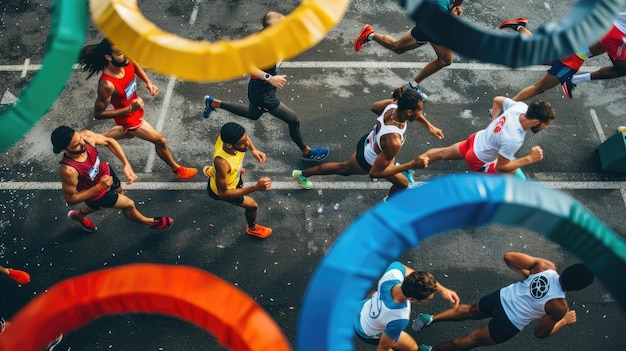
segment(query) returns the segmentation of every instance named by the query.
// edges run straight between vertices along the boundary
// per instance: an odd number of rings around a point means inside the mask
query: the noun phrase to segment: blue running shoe
[[[329,148],[311,148],[309,154],[305,155],[302,155],[303,160],[308,161],[313,161],[318,162],[324,160],[328,156],[330,151]]]
[[[205,118],[209,118],[210,116],[216,109],[211,106],[212,102],[214,101],[214,97],[208,95],[204,97],[205,107],[203,114],[204,119]]]
[[[428,97],[421,89],[419,85],[415,87],[411,86],[412,85],[408,82],[403,86],[407,89],[413,90],[419,94],[423,101],[426,101]]]
[[[433,347],[429,345],[423,344],[419,344],[418,349],[418,351],[431,351]]]

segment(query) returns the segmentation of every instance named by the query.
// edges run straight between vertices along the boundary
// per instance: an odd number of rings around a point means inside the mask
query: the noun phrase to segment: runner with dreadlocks
[[[114,119],[116,125],[103,135],[117,139],[138,137],[154,144],[156,153],[172,170],[175,178],[187,180],[192,179],[197,173],[197,168],[188,168],[180,165],[175,161],[163,135],[143,119],[144,111],[144,102],[136,93],[137,88],[136,75],[146,83],[146,87],[152,96],[156,95],[159,91],[139,65],[129,60],[123,53],[113,46],[107,39],[103,39],[99,44],[85,46],[81,51],[79,58],[79,63],[84,72],[89,72],[88,79],[95,74],[102,72],[98,85],[97,96],[94,108],[94,118],[98,120]],[[107,109],[108,105],[113,105],[113,109]]]

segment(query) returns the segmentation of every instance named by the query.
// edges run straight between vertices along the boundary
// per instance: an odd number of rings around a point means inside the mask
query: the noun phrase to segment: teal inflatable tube
[[[461,15],[458,19],[440,10],[433,0],[398,0],[410,16],[431,40],[451,49],[458,54],[485,62],[500,64],[514,68],[546,63],[558,58],[577,52],[595,42],[606,32],[626,2],[622,0],[579,0],[564,17],[557,21],[550,22],[533,31],[532,37],[499,33],[482,28],[465,21]],[[541,6],[538,2],[536,6]]]
[[[21,92],[16,103],[5,108],[0,116],[0,152],[6,151],[29,131],[49,109],[62,91],[72,71],[85,39],[89,17],[88,10],[88,2],[84,0],[52,0],[51,5],[52,15],[50,33],[48,37],[41,69]]]
[[[491,224],[523,227],[543,235],[578,257],[591,268],[605,288],[619,304],[626,311],[626,293],[622,277],[626,269],[626,242],[577,201],[564,193],[510,176],[469,174],[447,176],[434,179],[423,186],[401,192],[362,215],[341,235],[315,271],[306,292],[299,320],[296,349],[300,351],[353,350],[352,340],[354,336],[353,324],[359,302],[387,265],[408,249],[416,246],[422,241],[439,233],[465,227],[478,227]],[[419,206],[423,199],[428,199],[428,205]]]

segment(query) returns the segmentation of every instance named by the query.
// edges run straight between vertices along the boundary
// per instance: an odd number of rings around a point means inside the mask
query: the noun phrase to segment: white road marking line
[[[192,12],[190,16],[189,24],[194,25],[196,20],[199,8],[199,4],[203,1],[201,0],[194,0],[194,6]]]
[[[170,103],[173,93],[176,81],[176,77],[170,77],[160,112],[159,117],[155,126],[155,129],[160,132],[162,131],[165,120]],[[150,173],[152,170],[156,156],[156,152],[154,148],[152,148],[149,154],[147,162],[143,172]]]
[[[606,137],[603,131],[602,127],[600,123],[597,115],[594,109],[590,109],[589,113],[590,113],[592,121],[595,127],[599,137],[601,143],[605,141]]]
[[[26,58],[24,62],[21,74],[21,78],[27,77],[25,76],[27,75],[29,68],[30,62],[30,58]]]
[[[559,190],[620,190],[621,195],[626,205],[626,182],[622,181],[584,181],[579,182],[575,181],[540,181],[538,183],[546,187]],[[389,189],[390,185],[387,181],[381,180],[376,182],[366,181],[346,181],[314,182],[314,190],[387,190]],[[122,184],[126,190],[171,190],[175,191],[196,190],[206,191],[206,181],[196,182],[139,182],[129,185]],[[0,183],[0,190],[61,190],[61,182],[24,182],[6,181]],[[298,190],[305,191],[294,181],[272,181],[272,190]],[[415,186],[423,185],[426,182],[416,182]]]
[[[312,69],[327,68],[350,68],[373,69],[406,68],[410,69],[421,68],[425,66],[428,62],[408,62],[386,61],[288,61],[283,63],[282,67],[295,68],[308,68]],[[545,72],[550,67],[546,65],[537,65],[514,69],[500,65],[480,63],[463,63],[455,62],[444,69],[449,70],[482,70],[513,71],[538,71]],[[0,65],[0,72],[12,71],[37,70],[41,69],[41,64],[28,65],[28,68],[23,65]],[[582,66],[579,72],[590,72],[601,68],[601,66]],[[79,69],[79,65],[75,64],[73,69]]]

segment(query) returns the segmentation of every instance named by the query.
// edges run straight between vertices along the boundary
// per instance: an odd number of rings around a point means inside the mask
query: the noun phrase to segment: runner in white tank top
[[[422,112],[423,102],[418,94],[413,91],[403,88],[396,88],[393,93],[393,99],[382,100],[373,104],[372,111],[379,114],[376,125],[372,131],[361,138],[357,146],[357,150],[349,159],[342,162],[330,162],[303,170],[293,170],[292,175],[303,189],[311,189],[314,185],[307,178],[314,175],[329,175],[334,174],[346,176],[356,174],[368,175],[373,178],[385,178],[393,184],[389,191],[389,195],[399,190],[407,188],[409,184],[409,179],[401,173],[414,169],[427,167],[428,161],[425,156],[420,156],[409,162],[396,165],[395,158],[402,148],[407,122],[417,121],[423,124],[429,129],[430,133],[438,138],[443,138],[443,133],[427,121]]]

